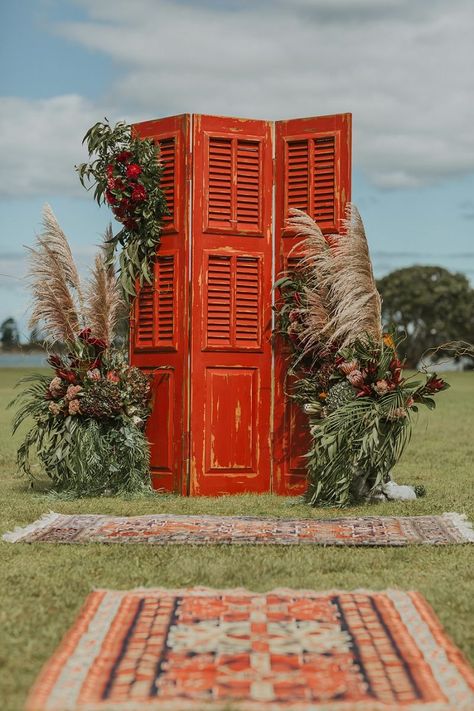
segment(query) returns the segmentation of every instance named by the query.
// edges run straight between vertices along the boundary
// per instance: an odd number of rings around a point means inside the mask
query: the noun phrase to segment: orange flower
[[[319,395],[319,397],[321,400],[325,400],[327,398],[328,394],[329,393],[323,392],[322,391]]]
[[[386,332],[383,336],[383,342],[385,345],[393,350],[395,350],[395,344],[393,339],[391,335],[387,333]]]

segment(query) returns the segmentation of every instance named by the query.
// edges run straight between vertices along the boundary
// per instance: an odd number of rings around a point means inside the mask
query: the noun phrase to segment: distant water
[[[0,353],[0,368],[23,368],[48,367],[45,354],[41,353]]]

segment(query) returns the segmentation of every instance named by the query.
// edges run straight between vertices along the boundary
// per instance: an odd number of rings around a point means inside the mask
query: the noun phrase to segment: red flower
[[[114,213],[118,219],[121,219],[125,217],[127,212],[126,208],[121,205],[113,209]]]
[[[127,151],[120,151],[116,156],[116,161],[119,162],[126,162],[131,158],[132,154],[131,152]]]
[[[371,395],[371,388],[369,385],[365,385],[359,389],[356,394],[356,397],[363,397],[369,395]]]
[[[53,354],[48,357],[47,361],[49,365],[50,365],[54,368],[58,368],[61,364],[61,359],[58,355],[54,354]]]
[[[114,189],[121,192],[125,190],[125,184],[120,178],[116,178],[114,181]]]
[[[136,163],[131,163],[131,164],[127,166],[126,173],[129,178],[135,178],[139,176],[141,174],[142,170],[140,166]]]
[[[109,164],[106,169],[107,176],[110,178],[113,177],[114,170],[114,166],[113,164]]]
[[[131,199],[136,202],[144,201],[145,200],[147,196],[147,192],[143,185],[139,184],[132,191]]]
[[[123,221],[125,227],[130,230],[134,230],[137,229],[138,225],[137,221],[134,219],[129,217],[125,219]]]
[[[116,371],[109,371],[106,377],[109,382],[118,383],[120,379],[119,376]]]
[[[67,371],[59,369],[56,372],[58,376],[59,377],[63,380],[67,382],[72,384],[76,383],[76,374],[71,371]]]
[[[430,393],[435,393],[444,389],[446,384],[444,380],[433,375],[427,382],[425,386],[427,391]]]
[[[105,196],[106,194],[106,200],[109,205],[115,205],[117,204],[117,200],[113,194],[110,190],[106,190]]]
[[[90,328],[84,328],[79,334],[79,338],[83,341],[89,345],[93,346],[94,348],[100,352],[106,349],[107,345],[105,341],[96,337],[92,336],[92,332]]]

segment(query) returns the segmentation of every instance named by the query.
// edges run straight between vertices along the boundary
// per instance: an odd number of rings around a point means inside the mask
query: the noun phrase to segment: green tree
[[[12,318],[7,318],[0,326],[0,341],[2,345],[3,350],[11,350],[19,346],[19,334],[18,327],[16,321]]]
[[[394,271],[377,282],[383,301],[383,319],[386,326],[393,326],[400,332],[406,332],[407,338],[401,346],[401,355],[406,356],[408,367],[415,367],[423,353],[430,348],[437,347],[443,343],[454,340],[463,340],[474,343],[474,290],[465,276],[458,273],[452,273],[442,267],[414,266]]]

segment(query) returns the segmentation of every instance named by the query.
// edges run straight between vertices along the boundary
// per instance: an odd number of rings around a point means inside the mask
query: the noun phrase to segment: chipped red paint
[[[351,114],[342,114],[277,122],[275,136],[276,149],[275,212],[275,263],[277,273],[297,265],[298,257],[294,250],[300,238],[284,233],[284,227],[289,208],[301,208],[317,221],[324,232],[337,232],[351,193]],[[281,338],[277,338],[275,345],[274,387],[275,393],[273,420],[274,441],[273,462],[273,491],[281,495],[300,494],[306,489],[306,470],[303,456],[309,449],[309,435],[307,418],[295,402],[284,396],[292,388],[286,377],[288,353]]]
[[[162,185],[171,215],[166,217],[154,275],[154,285],[144,285],[137,298],[131,322],[130,355],[132,364],[153,373],[153,411],[148,424],[147,432],[151,446],[151,475],[154,488],[187,493],[186,462],[188,408],[189,298],[188,292],[189,276],[189,184],[186,179],[189,161],[190,119],[189,114],[135,124],[134,128],[140,136],[153,138],[160,146],[164,169]]]
[[[275,341],[275,369],[272,364],[271,323],[273,263],[277,272],[286,267],[295,238],[280,236],[288,207],[301,207],[317,218],[325,231],[335,231],[350,193],[350,164],[351,116],[343,115],[278,122],[198,115],[186,115],[135,124],[136,132],[159,141],[165,168],[163,186],[172,213],[165,226],[155,268],[154,287],[144,286],[137,299],[131,325],[131,362],[148,371],[161,367],[154,375],[154,407],[147,431],[151,444],[151,469],[154,488],[196,495],[274,491],[280,494],[300,493],[304,489],[305,473],[302,457],[307,447],[306,424],[300,410],[284,401],[285,364],[282,343]],[[272,248],[272,203],[276,185],[275,244]],[[276,158],[273,162],[272,134],[275,129]]]

